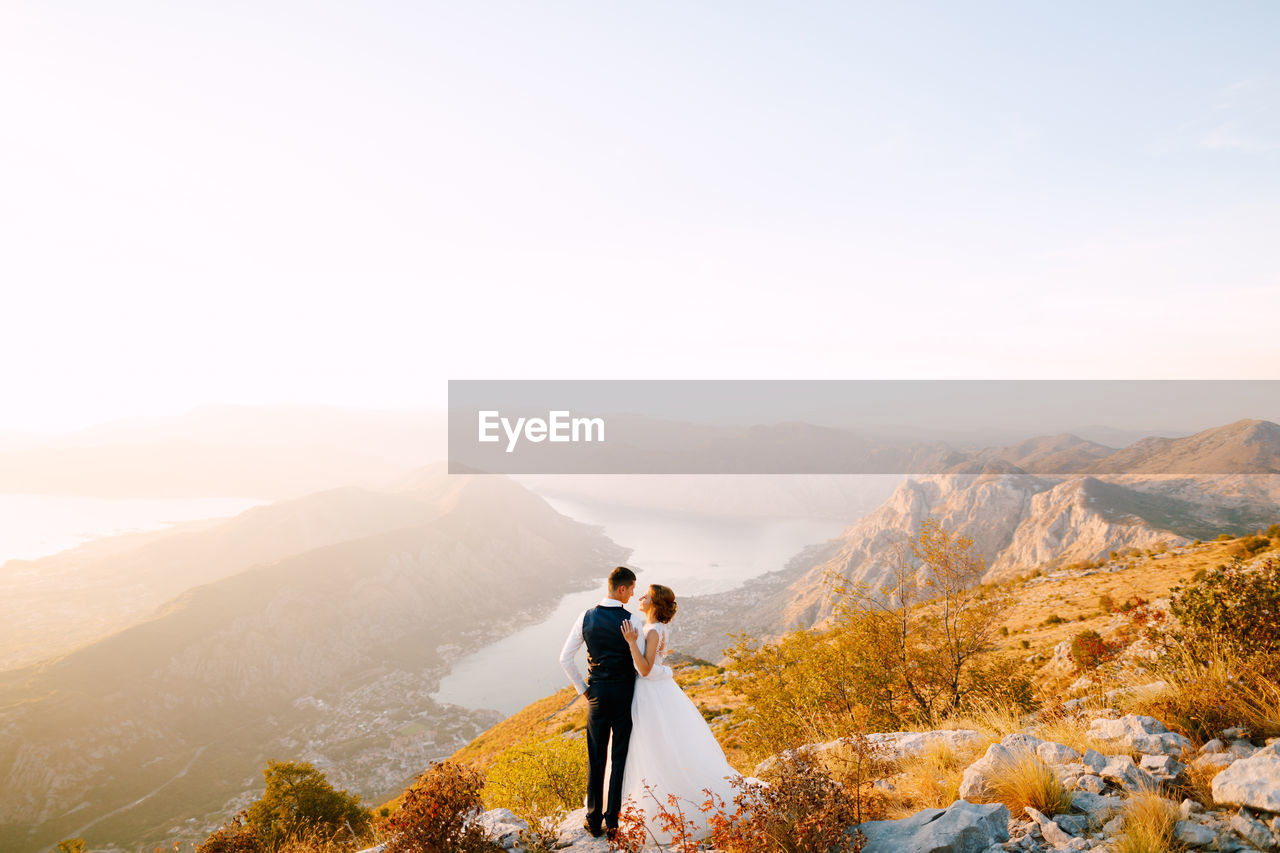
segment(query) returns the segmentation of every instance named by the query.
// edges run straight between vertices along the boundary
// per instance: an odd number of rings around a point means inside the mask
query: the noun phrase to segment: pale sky
[[[68,429],[128,415],[178,413],[205,403],[323,403],[396,409],[442,406],[448,378],[1280,378],[1280,3],[1248,3],[548,3],[84,2],[5,2],[0,23],[0,429]]]

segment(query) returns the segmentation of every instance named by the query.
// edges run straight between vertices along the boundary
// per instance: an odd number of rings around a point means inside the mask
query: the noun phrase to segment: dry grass
[[[886,804],[886,812],[891,819],[903,818],[926,808],[946,808],[959,798],[959,789],[964,770],[981,752],[977,750],[964,750],[958,753],[946,742],[935,742],[930,744],[923,753],[900,759],[895,768],[897,774],[892,781],[895,789]]]
[[[1216,736],[1226,727],[1240,724],[1259,737],[1280,736],[1280,685],[1271,677],[1277,666],[1276,662],[1247,661],[1222,650],[1212,650],[1197,657],[1182,646],[1167,653],[1154,673],[1169,685],[1164,691],[1128,697],[1123,701],[1123,711],[1155,716],[1172,730],[1184,734],[1198,744]]]
[[[1008,734],[1021,733],[1028,731],[1029,716],[1015,705],[1004,703],[985,702],[972,707],[966,716],[950,718],[935,728],[952,729],[969,729],[976,730],[984,736],[983,750],[990,744],[998,741]]]
[[[1206,808],[1214,808],[1215,804],[1213,799],[1211,786],[1213,778],[1226,768],[1215,765],[1201,765],[1197,766],[1191,763],[1192,756],[1183,756],[1189,761],[1185,771],[1183,787],[1187,796],[1196,801]]]
[[[1012,815],[1024,815],[1026,806],[1031,806],[1049,816],[1064,813],[1069,810],[1072,798],[1053,770],[1033,754],[1022,752],[1016,760],[1004,765],[993,784],[994,798],[1008,807]]]
[[[1173,831],[1179,814],[1177,804],[1153,791],[1144,791],[1131,796],[1126,802],[1123,813],[1124,825],[1123,831],[1112,847],[1113,853],[1167,853],[1183,848],[1174,840]]]

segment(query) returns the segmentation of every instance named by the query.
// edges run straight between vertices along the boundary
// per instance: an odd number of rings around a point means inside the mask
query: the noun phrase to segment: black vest
[[[629,620],[632,614],[624,608],[601,605],[586,611],[583,620],[582,632],[588,655],[588,679],[590,683],[634,681],[636,675],[629,646],[621,630],[623,623]]]

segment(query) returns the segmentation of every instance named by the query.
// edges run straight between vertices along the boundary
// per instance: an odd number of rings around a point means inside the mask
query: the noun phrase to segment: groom
[[[617,829],[621,807],[622,783],[632,725],[630,712],[636,677],[629,646],[621,630],[623,623],[632,619],[638,630],[643,626],[624,606],[634,594],[636,577],[632,570],[621,566],[613,569],[608,578],[608,594],[599,605],[584,612],[572,626],[560,656],[560,663],[579,693],[588,699],[587,738],[589,771],[584,828],[595,838]],[[602,811],[606,753],[612,735],[612,752],[607,807]],[[584,642],[587,648],[588,680],[584,680],[574,660],[575,655]]]

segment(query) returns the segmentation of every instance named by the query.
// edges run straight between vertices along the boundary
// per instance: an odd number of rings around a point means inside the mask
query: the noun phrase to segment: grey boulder
[[[864,822],[859,828],[868,840],[862,853],[981,853],[993,845],[1008,841],[1009,810],[1002,804],[977,804],[958,800],[946,809],[926,809],[901,820]]]

